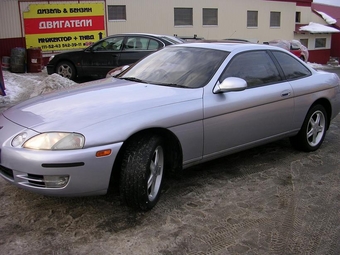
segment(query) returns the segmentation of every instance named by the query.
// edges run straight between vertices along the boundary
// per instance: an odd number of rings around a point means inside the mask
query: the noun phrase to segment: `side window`
[[[266,51],[251,51],[236,55],[230,62],[221,76],[219,80],[221,83],[225,78],[232,77],[237,77],[246,80],[248,87],[254,87],[268,84],[277,82],[282,80],[280,75],[277,69],[272,60]]]
[[[157,41],[156,40],[150,39],[149,45],[148,46],[148,50],[157,50],[163,46]]]
[[[136,38],[134,37],[128,37],[125,43],[123,50],[135,50],[136,44]]]
[[[286,78],[286,79],[290,80],[297,79],[311,75],[311,73],[307,67],[306,67],[296,59],[289,55],[284,52],[274,51],[273,53],[275,57],[278,61],[283,71]]]
[[[155,40],[143,37],[128,37],[124,47],[124,50],[131,50],[135,51],[146,50],[157,50],[159,47],[159,43],[156,41]]]
[[[119,51],[121,48],[123,41],[124,37],[116,37],[112,38],[107,38],[104,40],[94,45],[92,48],[93,51]]]

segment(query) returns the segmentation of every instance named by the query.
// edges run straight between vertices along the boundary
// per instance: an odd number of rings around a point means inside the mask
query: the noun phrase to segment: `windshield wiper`
[[[158,83],[153,83],[155,84],[163,86],[180,87],[178,88],[189,88],[186,86],[174,83],[162,83],[156,82]]]
[[[145,81],[135,77],[120,77],[120,79],[122,79],[136,82],[145,83],[149,83]]]

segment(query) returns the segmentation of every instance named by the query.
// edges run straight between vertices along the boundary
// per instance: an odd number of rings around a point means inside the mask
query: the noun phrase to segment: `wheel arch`
[[[76,67],[75,63],[71,60],[67,58],[61,58],[59,59],[58,59],[56,63],[54,65],[55,71],[57,67],[61,62],[67,62],[71,64],[75,67]]]
[[[316,105],[320,105],[324,107],[326,111],[327,115],[327,124],[326,122],[327,126],[326,129],[327,131],[330,125],[332,113],[332,109],[331,104],[328,99],[324,98],[321,98],[317,100],[311,105],[310,109]]]
[[[135,133],[125,140],[116,157],[113,167],[110,180],[110,189],[116,189],[119,185],[120,174],[122,159],[127,147],[132,140],[137,139],[142,136],[146,136],[159,135],[164,139],[165,151],[165,155],[167,155],[165,164],[165,175],[172,176],[177,176],[181,175],[183,158],[182,147],[179,140],[175,134],[169,130],[164,128],[150,128],[148,129],[142,130]]]

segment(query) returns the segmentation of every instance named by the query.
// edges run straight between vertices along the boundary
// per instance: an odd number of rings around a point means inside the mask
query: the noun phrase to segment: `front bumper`
[[[76,150],[45,151],[43,150],[32,150],[21,148],[15,148],[11,146],[11,141],[14,136],[19,133],[27,130],[1,116],[0,121],[1,126],[0,133],[0,174],[4,179],[20,188],[45,195],[58,196],[79,196],[98,195],[105,194],[108,189],[112,170],[114,162],[122,143],[118,143]],[[106,149],[111,149],[111,154],[104,157],[96,157],[96,152]]]
[[[54,73],[55,73],[54,68],[54,66],[53,65],[49,65],[49,63],[46,67],[48,75],[49,74],[50,75]]]

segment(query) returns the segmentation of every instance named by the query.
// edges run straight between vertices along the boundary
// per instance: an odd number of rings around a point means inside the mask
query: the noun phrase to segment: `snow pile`
[[[64,78],[57,74],[48,75],[45,69],[43,72],[37,73],[14,73],[7,71],[3,71],[3,75],[5,87],[6,96],[0,96],[0,104],[6,105],[10,105],[27,99],[35,96],[75,85],[76,83],[68,79]]]
[[[320,16],[321,15],[324,20],[329,24],[331,25],[336,23],[338,21],[327,14],[323,12],[315,10],[313,11],[317,12]]]
[[[36,86],[35,86],[34,90],[29,97],[33,97],[38,95],[47,93],[69,87],[73,86],[78,83],[76,83],[68,79],[64,78],[59,75],[54,73],[55,74],[50,75],[43,80]]]
[[[303,26],[298,29],[301,31],[306,31],[312,33],[335,33],[340,32],[340,30],[336,29],[335,28],[326,26],[318,23],[310,22],[309,25]]]

